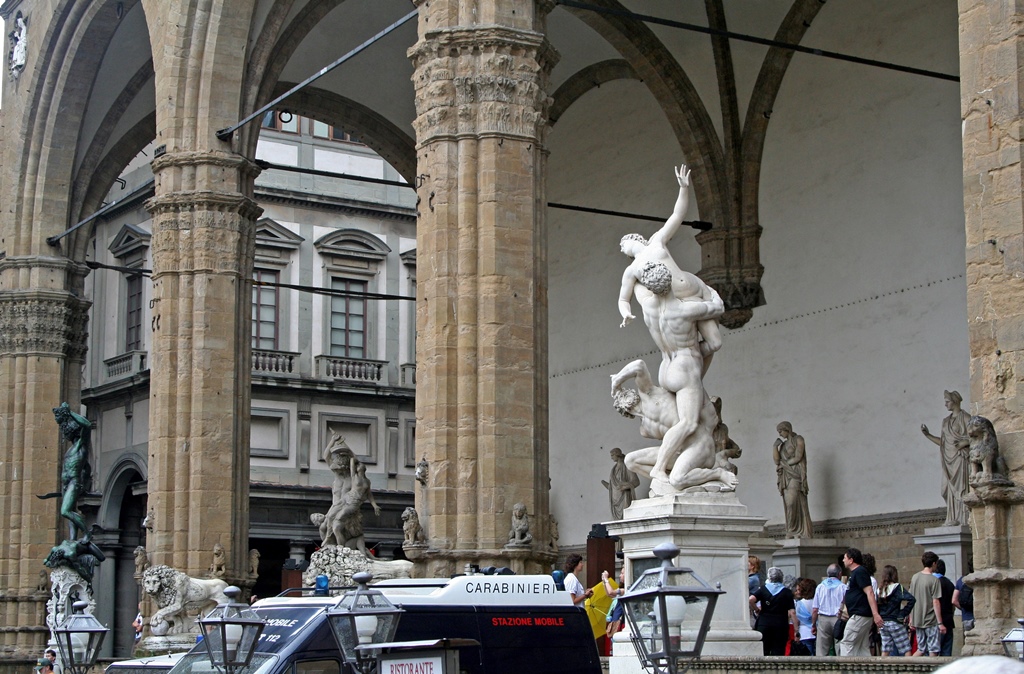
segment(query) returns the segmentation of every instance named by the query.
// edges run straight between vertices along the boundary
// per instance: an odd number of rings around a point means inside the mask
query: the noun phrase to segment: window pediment
[[[132,254],[148,248],[150,244],[151,234],[137,225],[125,224],[114,238],[107,249],[117,258],[124,258]]]
[[[321,255],[329,255],[343,258],[363,260],[373,262],[382,262],[392,250],[377,237],[364,231],[353,229],[343,229],[328,234],[320,238],[314,245]]]
[[[269,218],[263,218],[256,222],[256,246],[289,250],[294,250],[298,249],[304,238],[288,229],[279,223]]]

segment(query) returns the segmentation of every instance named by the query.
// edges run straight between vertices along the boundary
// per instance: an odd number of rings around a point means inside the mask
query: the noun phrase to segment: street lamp
[[[220,604],[205,617],[198,620],[211,664],[215,667],[224,669],[229,674],[249,665],[257,643],[265,625],[265,621],[261,618],[246,604],[238,601],[241,590],[235,586],[230,586],[223,591],[229,602]]]
[[[1024,618],[1017,620],[1019,626],[1011,629],[1001,640],[1004,650],[1006,656],[1020,661],[1024,661]]]
[[[353,575],[352,579],[359,587],[345,593],[334,607],[327,611],[329,622],[346,661],[361,674],[372,674],[376,668],[376,657],[380,648],[373,645],[392,642],[401,615],[404,611],[393,604],[378,590],[366,587],[372,579],[372,574],[363,572]]]
[[[631,640],[644,667],[653,667],[655,674],[677,674],[677,663],[680,658],[697,658],[701,653],[719,595],[725,593],[719,588],[713,588],[690,569],[671,566],[679,551],[678,547],[671,543],[663,543],[652,550],[662,562],[660,567],[647,570],[621,598],[631,633]]]
[[[72,611],[54,630],[57,646],[63,667],[71,674],[85,674],[95,663],[105,636],[109,630],[104,626],[91,614],[83,613],[90,603],[84,601],[74,602]]]

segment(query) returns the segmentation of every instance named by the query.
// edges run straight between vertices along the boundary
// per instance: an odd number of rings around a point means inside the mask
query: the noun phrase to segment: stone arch
[[[101,164],[105,164],[109,155],[104,152],[130,104],[139,96],[143,87],[153,79],[154,75],[152,59],[148,59],[129,80],[105,115],[91,142],[84,152],[72,186],[71,211],[72,219],[80,220],[99,207],[100,202],[109,189],[113,181],[97,180],[96,173]],[[145,117],[152,127],[155,116],[151,114]],[[146,142],[151,141],[155,133],[155,126]]]
[[[405,180],[412,183],[416,174],[416,158],[415,141],[396,125],[369,108],[337,94],[313,87],[307,87],[288,98],[280,108],[330,124],[351,126],[359,130],[361,140],[394,167]],[[286,92],[293,85],[282,81],[276,86],[275,95]]]
[[[61,233],[70,221],[70,186],[76,152],[68,149],[77,147],[79,123],[88,105],[90,93],[105,52],[95,45],[109,43],[119,23],[117,6],[120,1],[123,13],[131,10],[139,0],[103,0],[99,2],[81,3],[66,0],[58,5],[50,19],[39,49],[33,53],[37,61],[31,73],[31,81],[18,84],[32,93],[25,105],[36,113],[24,116],[19,135],[23,140],[18,168],[20,198],[15,199],[13,221],[18,223],[15,240],[8,243],[8,255],[21,255],[36,251],[51,252],[45,238]]]
[[[293,4],[292,0],[277,0],[269,13],[259,40],[253,49],[243,85],[245,109],[255,110],[286,89],[277,89],[278,79],[292,55],[316,24],[346,0],[312,0],[298,11],[294,18],[285,27],[285,22]],[[239,131],[240,146],[249,150],[248,155],[252,156],[260,129],[250,126]]]
[[[126,452],[120,456],[117,462],[108,472],[103,484],[103,490],[104,498],[97,516],[97,523],[105,530],[116,530],[120,528],[120,521],[122,506],[126,495],[131,484],[137,481],[147,479],[148,471],[145,457],[135,452]]]
[[[729,210],[723,205],[722,196],[728,193],[725,171],[725,161],[722,146],[710,117],[696,89],[684,70],[657,37],[642,21],[625,16],[606,14],[590,10],[566,7],[566,9],[597,33],[619,52],[652,93],[665,114],[692,171],[692,179],[702,219],[718,224],[726,222]],[[627,11],[617,0],[594,0],[593,4],[602,8]]]
[[[782,81],[794,54],[793,50],[771,47],[765,57],[758,75],[748,106],[744,125],[741,151],[743,159],[740,183],[743,191],[740,219],[744,225],[757,224],[757,216],[761,162],[767,130],[772,108],[781,86]],[[773,39],[782,42],[797,44],[801,42],[813,20],[824,5],[820,0],[795,0]]]
[[[556,91],[552,96],[553,100],[549,113],[549,120],[552,127],[569,107],[591,89],[598,88],[605,83],[620,79],[640,79],[633,68],[627,61],[619,59],[612,59],[593,64],[582,69],[567,79]]]
[[[127,164],[154,139],[156,111],[148,114],[124,134],[96,164],[90,176],[83,176],[82,183],[85,187],[77,219],[83,219],[101,208],[103,200]],[[85,260],[85,249],[94,232],[95,226],[83,227],[81,232],[70,236],[74,243],[68,246],[70,256],[77,260]]]
[[[241,81],[223,77],[222,73],[245,73],[249,33],[255,3],[250,0],[243,2],[227,2],[223,0],[196,0],[192,2],[161,0],[142,0],[150,18],[150,37],[155,69],[160,74],[156,82],[157,100],[174,100],[174,106],[157,106],[157,136],[170,155],[181,152],[220,150],[226,149],[216,136],[217,130],[236,121],[241,105]],[[245,194],[252,195],[252,176],[241,187]]]

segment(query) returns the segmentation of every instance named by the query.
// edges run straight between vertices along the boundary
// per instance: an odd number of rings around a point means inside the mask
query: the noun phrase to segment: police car
[[[557,590],[551,575],[514,575],[492,576],[474,574],[447,579],[408,579],[381,581],[372,585],[403,610],[394,639],[399,642],[447,639],[455,640],[470,639],[480,644],[459,648],[460,670],[468,674],[601,674],[601,663],[591,627],[585,610],[573,605],[569,593]],[[341,674],[343,659],[328,622],[327,611],[337,603],[338,597],[312,596],[293,597],[282,596],[258,600],[252,607],[266,623],[250,665],[237,674]],[[169,674],[216,674],[202,645],[197,645],[171,670]]]

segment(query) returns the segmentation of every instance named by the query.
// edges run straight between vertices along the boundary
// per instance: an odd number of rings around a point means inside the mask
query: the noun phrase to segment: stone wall
[[[884,565],[891,564],[897,567],[902,583],[908,583],[913,574],[920,570],[920,556],[926,549],[914,543],[914,537],[922,534],[925,528],[941,526],[945,515],[944,509],[929,509],[900,513],[892,513],[866,517],[842,518],[815,522],[814,527],[816,538],[834,538],[841,551],[852,546],[875,556],[879,572]],[[780,540],[785,536],[785,525],[773,525],[765,528],[765,537]]]

